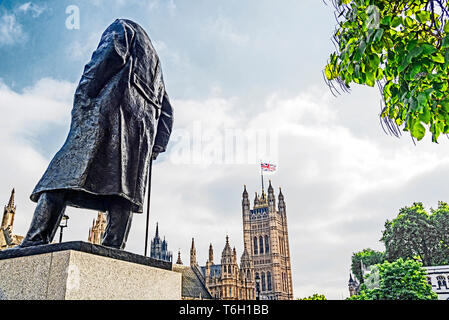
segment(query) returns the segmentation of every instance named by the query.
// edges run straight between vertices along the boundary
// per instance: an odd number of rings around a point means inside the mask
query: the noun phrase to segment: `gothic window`
[[[268,235],[265,235],[265,253],[269,253],[269,239]]]
[[[266,281],[265,274],[263,271],[261,275],[262,291],[266,291]]]
[[[282,250],[282,246],[281,237],[279,237],[279,250],[280,254],[283,254]]]
[[[228,266],[228,273],[231,274],[232,274],[231,267],[232,266]]]
[[[260,290],[260,283],[257,283],[256,281],[256,292]],[[259,273],[256,272],[255,274],[255,278],[256,280],[259,276]]]
[[[257,255],[258,253],[258,242],[257,237],[254,237],[254,254]]]
[[[267,285],[268,291],[271,291],[272,289],[272,284],[271,273],[269,272],[267,272]]]
[[[437,276],[438,289],[442,289],[440,288],[445,287],[447,290],[448,288],[447,283],[445,277],[443,276]]]
[[[260,254],[263,254],[264,253],[263,238],[261,235],[259,238],[259,248]]]

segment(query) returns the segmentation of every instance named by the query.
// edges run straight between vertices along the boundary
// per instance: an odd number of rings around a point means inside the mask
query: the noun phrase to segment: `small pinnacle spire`
[[[229,237],[227,234],[226,239],[226,244],[229,245]]]
[[[192,238],[192,243],[191,248],[194,249],[195,247],[194,242],[194,238]]]
[[[183,264],[181,258],[181,254],[179,249],[178,251],[178,258],[176,264],[181,265]]]
[[[158,223],[157,221],[156,228],[156,238],[160,237],[159,236]]]
[[[8,204],[9,209],[10,208],[14,207],[14,202],[15,192],[15,188],[13,188],[11,194]]]

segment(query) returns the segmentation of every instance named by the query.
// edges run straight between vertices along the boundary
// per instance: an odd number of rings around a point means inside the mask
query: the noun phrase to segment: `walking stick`
[[[152,172],[152,168],[153,158],[151,154],[149,167],[148,186],[148,192],[147,207],[146,226],[145,245],[145,249],[144,256],[147,257],[148,238],[149,228],[149,223],[150,203],[151,183]]]

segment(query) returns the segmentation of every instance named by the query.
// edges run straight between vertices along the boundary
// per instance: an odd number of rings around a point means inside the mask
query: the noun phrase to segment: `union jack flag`
[[[261,163],[261,170],[263,171],[272,172],[276,171],[276,165],[268,163]]]

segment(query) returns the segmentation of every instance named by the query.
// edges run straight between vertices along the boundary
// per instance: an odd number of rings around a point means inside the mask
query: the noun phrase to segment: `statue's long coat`
[[[119,196],[130,201],[134,212],[142,212],[147,179],[148,166],[153,146],[161,152],[165,151],[172,130],[173,112],[165,88],[158,56],[148,36],[140,26],[132,21],[120,19],[111,24],[102,35],[99,45],[85,69],[75,93],[70,132],[64,145],[51,161],[47,170],[35,188],[30,198],[37,203],[41,192],[53,190],[67,190],[69,205],[77,207],[106,211],[109,196]]]

